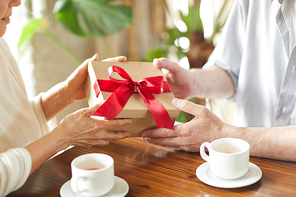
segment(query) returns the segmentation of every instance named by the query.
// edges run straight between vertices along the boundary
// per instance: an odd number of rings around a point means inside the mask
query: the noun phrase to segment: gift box
[[[130,131],[135,137],[140,136],[141,132],[147,129],[158,127],[173,129],[173,125],[176,118],[179,114],[179,111],[171,104],[174,97],[168,84],[161,70],[155,67],[153,63],[145,62],[106,62],[94,61],[89,63],[88,70],[88,74],[85,86],[85,92],[88,100],[89,106],[93,106],[98,103],[104,103],[92,116],[109,119],[120,118],[129,118],[133,119],[133,123],[125,126],[114,129],[113,131]]]

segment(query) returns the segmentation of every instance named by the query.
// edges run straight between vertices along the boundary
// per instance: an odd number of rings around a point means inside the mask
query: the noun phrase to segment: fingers
[[[73,145],[76,146],[80,146],[84,147],[89,148],[93,146],[105,146],[109,145],[109,141],[107,140],[79,140],[81,141],[76,141],[71,144],[73,147]]]
[[[154,138],[144,137],[146,138],[141,138],[144,140],[150,143],[166,147],[170,147],[179,148],[180,139],[179,137],[163,138]]]
[[[165,58],[160,58],[158,59],[154,59],[153,62],[155,66],[159,68],[163,68],[168,70],[173,74],[174,74],[181,71],[182,69],[177,63],[173,62],[170,61]]]
[[[133,122],[132,119],[123,119],[107,120],[95,120],[94,118],[94,121],[97,121],[98,127],[99,128],[106,130],[112,130],[119,127],[125,126],[132,123]]]
[[[98,122],[96,123],[100,126],[98,127],[105,130],[112,130],[116,128],[124,126],[132,123],[134,121],[131,119],[123,119],[109,120],[105,120],[93,119]],[[94,106],[87,108],[86,109],[85,115],[88,117],[92,116],[95,112],[101,105],[100,103]]]
[[[130,137],[133,135],[130,132],[124,131],[115,132],[111,131],[105,131],[107,135],[106,135],[104,139],[107,140],[111,141],[115,141],[126,138]]]
[[[98,61],[99,57],[98,54],[95,54],[91,59],[90,57],[90,61]]]
[[[96,54],[90,58],[87,59],[82,63],[80,67],[86,67],[90,61],[98,61],[98,57],[99,59],[98,54]]]
[[[117,56],[119,57],[109,58],[102,60],[104,62],[124,62],[128,59],[124,56]]]
[[[108,131],[103,129],[97,128],[94,129],[89,131],[85,131],[80,134],[76,135],[75,137],[71,139],[71,141],[70,145],[77,145],[86,147],[97,146],[103,146],[108,145],[110,141],[115,141],[130,137],[133,135],[131,133],[126,131],[124,132],[118,132]]]
[[[86,108],[86,113],[85,111],[86,116],[90,117],[91,116],[97,111],[102,104],[103,103],[99,103],[95,105],[88,108]]]
[[[132,136],[132,134],[128,132],[119,132],[105,131],[101,131],[96,133],[97,136],[94,136],[90,138],[82,139],[75,141],[70,145],[84,146],[82,147],[100,146],[104,146],[109,145],[110,141],[115,141],[130,137]]]
[[[88,137],[87,139],[96,143],[99,140],[112,141],[116,141],[125,138],[130,137],[133,135],[129,132],[125,131],[119,131],[117,132],[113,131],[102,130],[98,131],[93,131],[93,133],[90,138]]]
[[[199,137],[195,138],[197,137],[191,133],[188,129],[188,126],[184,126],[187,124],[182,124],[180,125],[176,125],[175,128],[175,132],[171,130],[157,129],[144,131],[142,134],[142,139],[150,143],[162,146],[179,149],[187,151],[194,152],[198,151],[200,145],[198,141]]]
[[[183,139],[180,132],[181,127],[177,126],[175,127],[175,131],[167,129],[160,128],[143,131],[141,135],[143,140],[144,140],[150,143],[155,144],[162,146],[174,148],[181,148],[183,145]]]
[[[175,137],[179,136],[179,131],[177,126],[176,125],[175,130],[172,130],[163,128],[159,128],[146,130],[141,133],[141,137],[158,138]]]
[[[186,112],[195,116],[196,116],[202,113],[204,109],[207,109],[204,106],[198,105],[186,100],[185,100],[174,98],[172,102],[173,106],[182,111]]]
[[[76,145],[88,147],[96,145],[108,145],[109,141],[114,141],[133,136],[130,132],[114,132],[110,130],[127,125],[133,122],[132,119],[103,120],[92,118],[91,119],[91,115],[95,112],[97,108],[99,108],[100,104],[93,107],[84,108],[70,114],[66,116],[64,120],[58,127],[65,138],[69,141],[69,145]]]
[[[98,61],[99,57],[98,54],[94,54],[92,57],[84,61],[87,63],[90,61]]]
[[[175,131],[173,130],[161,128],[152,129],[143,131],[141,134],[142,139],[150,143],[155,144],[162,146],[169,147],[177,147],[175,146],[179,143],[178,141],[179,137],[178,136],[179,131],[177,127],[176,126]]]

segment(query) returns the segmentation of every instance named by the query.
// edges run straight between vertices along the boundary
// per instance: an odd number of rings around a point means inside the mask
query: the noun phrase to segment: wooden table
[[[23,187],[9,195],[9,197],[38,196],[60,196],[59,192],[62,185],[71,178],[70,162],[77,156],[87,153],[97,152],[109,154],[115,159],[115,175],[124,179],[129,185],[129,191],[127,196],[134,197],[152,196],[154,197],[163,196],[167,197],[214,196],[296,196],[296,163],[290,162],[285,162],[261,158],[251,157],[250,161],[260,167],[263,173],[261,180],[250,186],[234,189],[222,189],[209,186],[201,182],[196,176],[196,168],[205,161],[196,153],[191,153],[175,150],[154,145],[145,142],[139,138],[131,138],[111,143],[109,146],[88,148],[74,147],[48,161],[44,164],[34,173],[29,178]]]

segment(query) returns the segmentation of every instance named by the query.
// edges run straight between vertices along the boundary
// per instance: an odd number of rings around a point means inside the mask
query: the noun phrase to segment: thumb
[[[78,68],[77,70],[79,70],[86,69],[89,63],[89,62],[94,61],[98,61],[99,56],[97,55],[99,54],[96,54],[90,58],[86,59]]]
[[[124,56],[116,56],[118,57],[110,58],[108,58],[101,61],[103,62],[126,62],[127,58]]]
[[[87,108],[85,109],[87,110],[85,114],[86,114],[86,116],[90,117],[91,116],[97,111],[102,104],[103,103],[99,103],[95,105]]]
[[[189,101],[181,99],[174,98],[172,102],[173,106],[182,111],[186,112],[195,116],[197,116],[198,115],[200,110],[201,110],[201,106],[193,103]]]
[[[95,54],[94,55],[94,56],[89,59],[92,61],[98,61],[99,57],[97,53]]]
[[[171,73],[173,74],[177,73],[183,69],[183,68],[178,65],[177,63],[169,61],[169,60],[165,58],[161,58],[157,59],[157,58],[153,60],[154,65],[158,68],[163,68],[167,70]]]

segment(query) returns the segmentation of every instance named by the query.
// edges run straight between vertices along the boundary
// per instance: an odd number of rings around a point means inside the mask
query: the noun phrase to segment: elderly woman
[[[48,91],[40,94],[31,100],[28,100],[24,84],[16,62],[12,56],[8,47],[3,38],[0,38],[0,89],[1,93],[0,98],[0,170],[0,196],[4,196],[22,186],[30,174],[46,161],[58,152],[66,148],[71,145],[85,146],[102,145],[108,145],[109,141],[119,140],[131,136],[130,132],[111,132],[106,130],[126,125],[133,121],[129,119],[117,120],[96,120],[89,117],[95,112],[99,105],[92,107],[79,110],[67,116],[62,123],[50,132],[47,125],[47,121],[51,119],[66,107],[77,100],[85,99],[84,85],[87,74],[87,66],[89,61],[96,61],[98,58],[97,54],[87,60],[72,73],[65,81],[58,84]],[[12,7],[21,5],[21,0],[0,0],[0,36],[2,37],[5,33],[7,24],[11,21],[9,18],[12,14]],[[126,61],[125,57],[112,58],[108,61]]]

